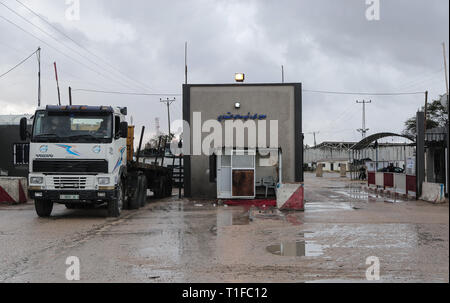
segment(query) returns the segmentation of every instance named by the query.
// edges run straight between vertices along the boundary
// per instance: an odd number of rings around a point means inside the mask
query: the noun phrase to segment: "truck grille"
[[[86,189],[87,183],[87,178],[85,177],[53,177],[53,184],[55,189]]]
[[[80,160],[76,161],[70,160],[34,160],[33,163],[33,172],[40,173],[108,173],[108,162],[104,160]]]

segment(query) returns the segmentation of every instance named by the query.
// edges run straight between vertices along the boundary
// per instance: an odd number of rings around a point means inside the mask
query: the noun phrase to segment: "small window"
[[[13,164],[16,165],[25,165],[29,164],[29,151],[30,147],[29,143],[17,143],[19,144],[14,144],[13,149],[14,155],[13,160]]]

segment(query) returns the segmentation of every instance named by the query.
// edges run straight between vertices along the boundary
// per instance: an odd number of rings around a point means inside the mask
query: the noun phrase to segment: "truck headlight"
[[[101,185],[106,185],[110,184],[110,178],[108,177],[99,177],[98,180],[98,184]]]
[[[30,184],[36,184],[40,185],[44,183],[44,178],[42,177],[31,177],[30,180]]]

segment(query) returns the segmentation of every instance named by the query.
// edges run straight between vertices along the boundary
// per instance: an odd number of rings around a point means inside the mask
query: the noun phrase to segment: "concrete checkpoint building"
[[[189,124],[189,137],[188,147],[190,155],[185,154],[184,160],[185,172],[185,196],[193,198],[252,199],[266,194],[265,185],[270,184],[270,195],[274,193],[276,184],[303,182],[303,147],[302,120],[302,83],[281,83],[279,84],[199,84],[183,86],[183,120]],[[194,153],[210,134],[210,127],[203,127],[196,122],[200,116],[202,125],[205,121],[215,121],[212,125],[221,125],[222,140],[219,144],[215,142],[211,145],[209,154]],[[238,140],[239,135],[228,132],[227,123],[238,121],[246,123],[252,120],[257,127],[255,134],[248,130],[243,133],[244,141]],[[277,136],[278,140],[273,139]]]

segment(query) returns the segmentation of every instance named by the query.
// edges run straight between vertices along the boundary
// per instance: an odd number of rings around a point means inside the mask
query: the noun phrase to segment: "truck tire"
[[[155,188],[154,192],[154,196],[157,198],[164,198],[165,194],[165,183],[163,177],[160,177],[157,184],[157,188]]]
[[[118,185],[117,192],[117,196],[109,201],[108,204],[108,217],[119,217],[121,213],[123,206],[124,196],[122,180]]]
[[[170,197],[172,196],[173,186],[172,188],[172,183],[170,179],[167,179],[165,186],[165,192],[166,190],[165,195],[166,197]]]
[[[50,217],[51,214],[53,209],[53,202],[49,200],[36,199],[35,202],[35,206],[36,212],[39,217],[45,218]]]
[[[141,191],[140,202],[140,206],[143,207],[146,205],[147,197],[147,179],[145,175],[143,175],[141,179]]]
[[[142,177],[140,176],[139,175],[136,179],[136,188],[129,202],[129,208],[132,210],[139,209],[140,205],[141,205],[140,201],[140,197],[142,196],[141,192],[142,184]]]

